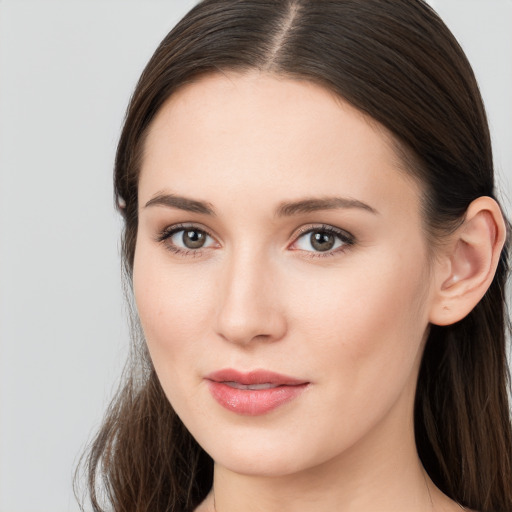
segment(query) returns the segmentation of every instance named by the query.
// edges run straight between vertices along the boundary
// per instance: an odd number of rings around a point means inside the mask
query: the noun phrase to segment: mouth
[[[246,390],[252,390],[273,389],[280,386],[278,385],[269,383],[255,384],[244,384],[237,382],[231,381],[226,381],[222,383],[235,389]]]
[[[262,385],[271,387],[300,385],[307,383],[307,381],[298,379],[274,372],[266,370],[256,370],[248,372],[242,372],[232,369],[224,369],[212,373],[206,376],[206,379],[214,382],[223,383],[228,385],[247,386],[257,386]]]
[[[209,374],[205,379],[208,384],[211,395],[221,406],[230,411],[238,414],[255,416],[267,413],[296,398],[309,386],[310,382],[294,378],[284,375],[264,370],[257,370],[246,373],[231,369],[225,369]]]

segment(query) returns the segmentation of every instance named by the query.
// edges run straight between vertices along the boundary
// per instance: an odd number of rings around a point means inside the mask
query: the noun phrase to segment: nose
[[[253,344],[256,340],[269,342],[276,341],[284,337],[287,329],[287,324],[283,306],[279,301],[280,293],[276,269],[272,268],[271,264],[262,257],[255,254],[251,255],[246,253],[229,258],[219,276],[219,298],[216,321],[216,330],[218,335],[229,342],[241,345]]]

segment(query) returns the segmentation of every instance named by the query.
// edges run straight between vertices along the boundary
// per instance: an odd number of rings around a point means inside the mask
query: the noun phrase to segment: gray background
[[[112,207],[111,171],[116,143],[127,101],[141,70],[157,44],[177,20],[193,5],[194,1],[128,0],[0,0],[0,512],[60,512],[77,510],[71,491],[72,469],[87,440],[98,425],[124,361],[128,336],[123,310],[118,253],[119,220]],[[512,187],[512,0],[431,0],[466,50],[478,76],[490,118],[498,172],[509,213]]]

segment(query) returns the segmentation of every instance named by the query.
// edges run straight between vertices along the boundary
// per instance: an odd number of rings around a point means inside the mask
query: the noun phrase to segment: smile
[[[238,414],[254,416],[265,414],[298,397],[308,386],[309,382],[293,378],[272,372],[261,370],[245,373],[230,369],[226,369],[210,374],[206,378],[212,397],[222,406],[228,410]]]

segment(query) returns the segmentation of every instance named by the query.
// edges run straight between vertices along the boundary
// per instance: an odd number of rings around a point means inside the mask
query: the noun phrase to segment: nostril
[[[260,342],[276,341],[282,338],[286,330],[286,321],[283,315],[276,310],[263,309],[257,310],[254,304],[251,310],[242,310],[239,308],[233,309],[223,308],[219,312],[216,329],[218,335],[228,342],[239,344],[246,344]]]

